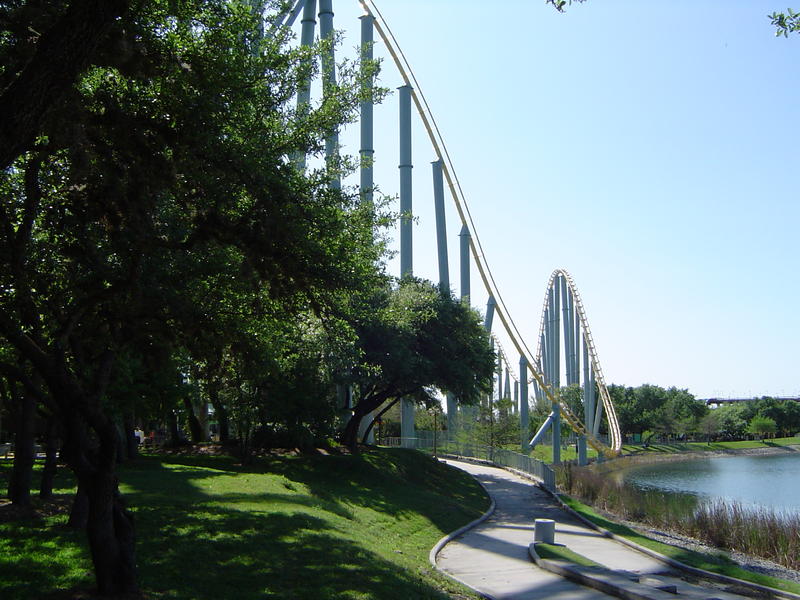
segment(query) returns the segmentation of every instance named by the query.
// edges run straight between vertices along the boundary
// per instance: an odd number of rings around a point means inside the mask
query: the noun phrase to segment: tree
[[[778,36],[788,37],[789,33],[800,33],[800,13],[795,12],[790,8],[788,8],[786,13],[780,12],[774,12],[768,15],[771,20],[772,25],[776,27],[775,35]]]
[[[771,24],[775,27],[775,35],[778,36],[788,37],[790,33],[800,33],[800,13],[794,12],[792,8],[788,8],[786,13],[775,11],[767,16],[771,20]],[[565,12],[567,6],[569,6],[574,2],[581,3],[586,0],[545,0],[546,3],[551,5],[559,12]]]
[[[447,293],[442,293],[435,284],[406,276],[394,287],[384,285],[374,290],[357,311],[358,320],[354,323],[363,357],[351,369],[355,401],[353,413],[341,437],[341,442],[355,449],[360,421],[371,412],[389,406],[408,396],[421,404],[431,406],[436,400],[436,391],[453,393],[464,405],[476,404],[482,396],[490,391],[494,364],[494,355],[479,316],[476,312]]]
[[[714,439],[719,435],[723,428],[722,419],[723,415],[718,410],[711,411],[700,420],[700,430],[706,437],[706,441],[710,444],[711,440]]]
[[[0,338],[20,359],[2,362],[2,374],[57,417],[64,437],[63,454],[88,502],[87,534],[100,594],[126,594],[137,590],[133,521],[118,490],[117,473],[120,358],[149,353],[171,357],[196,327],[195,312],[188,309],[187,291],[216,286],[215,278],[235,278],[279,305],[286,319],[304,310],[324,314],[343,296],[374,278],[380,247],[374,243],[374,210],[357,205],[357,195],[330,188],[330,172],[299,173],[288,158],[297,153],[320,152],[329,133],[356,114],[360,87],[346,67],[322,103],[298,114],[292,101],[298,82],[308,78],[307,50],[286,50],[283,36],[266,39],[260,33],[260,22],[245,3],[204,0],[182,3],[158,1],[127,7],[126,3],[75,1],[64,11],[60,2],[5,4],[2,10],[2,93],[3,125],[0,144]],[[217,332],[228,324],[214,312],[203,323]]]
[[[42,130],[47,120],[55,116],[58,107],[73,91],[73,87],[79,76],[110,45],[120,41],[121,17],[126,14],[129,4],[128,0],[85,0],[72,2],[62,10],[63,3],[42,3],[41,7],[30,3],[4,3],[0,11],[0,22],[6,35],[0,49],[4,69],[0,75],[0,114],[4,115],[0,130],[0,169],[4,170],[19,156],[30,148],[33,141]]]
[[[741,439],[744,437],[748,420],[746,415],[747,407],[740,404],[722,406],[709,412],[709,415],[713,413],[717,416],[719,427],[719,434],[728,439]]]
[[[763,440],[768,435],[774,435],[777,429],[776,424],[774,419],[765,416],[757,415],[752,419],[748,425],[747,431],[754,435],[758,435]]]

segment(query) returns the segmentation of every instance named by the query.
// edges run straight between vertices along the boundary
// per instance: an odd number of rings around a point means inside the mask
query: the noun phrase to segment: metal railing
[[[448,439],[442,434],[434,435],[434,432],[424,431],[417,431],[416,436],[407,438],[393,437],[384,438],[381,443],[387,446],[417,449],[426,452],[433,452],[435,446],[437,455],[447,455],[484,460],[503,467],[508,467],[527,474],[541,482],[542,486],[551,491],[556,491],[555,474],[552,468],[544,462],[532,457],[516,452],[499,448],[481,445],[466,441]]]

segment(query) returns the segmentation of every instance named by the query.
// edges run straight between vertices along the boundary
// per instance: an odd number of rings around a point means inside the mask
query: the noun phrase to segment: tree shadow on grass
[[[3,600],[41,598],[47,591],[77,586],[92,586],[91,564],[83,532],[70,529],[65,525],[66,517],[43,518],[33,517],[0,522],[0,596]],[[56,500],[69,501],[68,495]]]
[[[407,568],[378,554],[386,544],[361,544],[354,536],[358,530],[336,519],[352,519],[356,507],[368,508],[397,519],[421,515],[447,533],[475,517],[486,503],[482,490],[468,476],[414,451],[368,451],[361,456],[304,456],[261,459],[247,468],[226,457],[144,457],[120,468],[126,498],[135,515],[140,583],[150,598],[375,598],[446,598],[417,567]],[[5,598],[69,597],[94,585],[84,532],[69,531],[63,524],[67,515],[42,520],[39,527],[27,522],[0,524],[6,547],[19,549],[0,556],[0,597]],[[284,476],[285,489],[263,484],[248,493],[246,479],[252,473]],[[386,525],[363,529],[382,536],[381,526],[390,528],[386,535],[396,535],[389,518]],[[218,486],[208,480],[225,476],[233,479]],[[53,590],[71,590],[58,596]],[[241,474],[246,482],[235,481]]]
[[[269,470],[305,485],[315,497],[331,502],[364,507],[399,518],[412,512],[425,515],[441,532],[447,533],[479,516],[489,506],[489,501],[482,489],[468,474],[414,450],[402,449],[367,449],[357,456],[316,456],[276,462],[266,466]]]
[[[255,512],[205,505],[190,511],[165,511],[161,508],[140,507],[136,514],[142,541],[139,546],[139,554],[147,558],[140,563],[141,585],[154,597],[175,599],[268,598],[441,598],[447,597],[414,575],[368,551],[361,545],[333,532],[329,521],[301,512]]]
[[[140,491],[148,490],[148,500],[171,502],[178,498],[207,501],[209,497],[192,482],[220,475],[269,473],[282,476],[307,488],[310,492],[309,503],[347,518],[353,505],[363,507],[397,518],[420,513],[446,534],[479,516],[490,504],[482,489],[464,472],[414,450],[402,449],[367,449],[358,455],[305,455],[289,457],[262,457],[246,467],[236,464],[234,458],[213,456],[171,456],[167,459],[145,458],[122,470],[122,479],[128,485]],[[168,470],[169,479],[160,490],[152,486],[152,478]],[[180,465],[202,468],[181,471]]]
[[[482,500],[482,491],[468,478],[453,485],[450,468],[421,455],[382,456],[382,451],[371,457],[335,456],[267,457],[246,468],[212,457],[174,457],[142,460],[122,470],[128,501],[135,511],[142,586],[155,598],[225,598],[235,591],[236,598],[447,598],[417,573],[385,559],[354,539],[351,527],[338,528],[336,518],[353,519],[353,507],[362,506],[400,519],[405,514],[422,514],[448,532],[473,518],[459,502],[472,493]],[[229,492],[209,489],[202,481],[216,477],[267,473],[285,478],[286,494],[274,489],[246,492],[246,483],[238,484]],[[442,486],[453,488],[456,499],[447,498]]]

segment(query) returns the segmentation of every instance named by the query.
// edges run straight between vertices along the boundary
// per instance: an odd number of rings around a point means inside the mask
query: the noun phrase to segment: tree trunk
[[[389,398],[389,394],[383,392],[379,392],[367,397],[361,397],[357,404],[353,408],[353,413],[344,430],[340,438],[340,442],[344,445],[348,446],[352,451],[357,451],[358,439],[358,430],[361,420],[369,413],[377,409]],[[395,397],[401,397],[401,393]]]
[[[39,496],[43,499],[50,499],[53,495],[53,484],[54,478],[57,472],[57,463],[58,441],[56,420],[54,416],[49,416],[46,422],[46,431],[45,452],[46,456],[41,480]]]
[[[349,448],[354,452],[357,451],[358,438],[357,440],[359,426],[363,416],[361,415],[353,414],[347,424],[341,435],[340,442]]]
[[[190,431],[191,441],[196,444],[204,441],[203,429],[195,413],[191,400],[186,395],[183,399],[184,408],[187,410],[187,420]]]
[[[361,444],[366,444],[366,440],[368,439],[369,435],[375,424],[378,420],[400,400],[400,398],[396,398],[380,411],[372,420],[366,429],[362,438]]]
[[[35,458],[34,443],[34,430],[36,411],[36,400],[30,392],[26,391],[19,396],[15,412],[16,421],[15,450],[12,472],[9,480],[8,493],[9,498],[14,505],[21,507],[31,507],[31,491],[33,467]]]
[[[167,415],[169,432],[170,438],[170,445],[173,447],[177,447],[181,445],[181,443],[178,426],[177,416],[173,410],[170,410]]]
[[[222,444],[230,440],[230,436],[229,415],[226,407],[219,397],[219,386],[215,383],[210,383],[208,386],[209,399],[213,407],[218,423],[218,430],[219,440]]]
[[[123,423],[123,427],[126,450],[127,455],[129,459],[135,459],[139,456],[138,444],[138,440],[135,433],[135,422],[133,416],[130,414],[126,414]]]
[[[127,451],[127,446],[125,442],[125,436],[122,429],[118,428],[115,424],[116,434],[117,432],[116,441],[116,460],[117,464],[121,464],[127,461],[129,457]]]
[[[87,532],[95,573],[98,590],[101,595],[133,594],[138,591],[135,563],[135,540],[132,515],[126,509],[118,488],[117,478],[112,469],[101,469],[90,477],[84,480],[87,491],[89,509],[88,513]]]
[[[79,530],[85,530],[87,526],[89,508],[88,497],[85,491],[85,485],[79,481],[77,490],[72,503],[68,524],[69,527]]]
[[[135,564],[135,551],[133,519],[126,509],[118,489],[118,481],[116,475],[116,454],[119,436],[117,427],[112,420],[97,413],[90,414],[92,437],[80,415],[71,415],[65,425],[63,454],[78,480],[78,491],[75,497],[70,522],[71,527],[85,527],[94,568],[99,595],[118,596],[137,593],[138,589]]]

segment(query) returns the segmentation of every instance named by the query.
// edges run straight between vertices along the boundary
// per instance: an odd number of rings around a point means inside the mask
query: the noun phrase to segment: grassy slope
[[[655,541],[624,525],[609,520],[598,514],[590,507],[572,498],[562,495],[561,499],[574,510],[600,527],[652,550],[688,565],[716,573],[795,593],[800,593],[800,584],[782,580],[745,570],[739,567],[722,552],[716,555],[711,555],[685,549]]]
[[[240,467],[227,457],[147,457],[121,469],[122,488],[136,517],[141,585],[152,598],[216,599],[225,597],[248,598],[447,598],[446,592],[466,594],[462,588],[429,568],[427,558],[431,547],[441,536],[477,517],[488,505],[488,499],[469,476],[416,452],[398,449],[369,451],[360,456],[314,456],[266,458],[249,468]],[[53,589],[87,588],[92,587],[91,566],[82,536],[64,528],[64,513],[32,522],[0,522],[0,598],[40,598]],[[69,494],[70,483],[65,475],[59,482],[59,493]]]
[[[762,449],[800,445],[800,437],[789,437],[764,440],[751,440],[720,442],[695,442],[660,444],[651,444],[646,447],[639,445],[624,445],[622,449],[623,454],[662,453],[698,452],[756,449]]]

